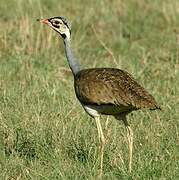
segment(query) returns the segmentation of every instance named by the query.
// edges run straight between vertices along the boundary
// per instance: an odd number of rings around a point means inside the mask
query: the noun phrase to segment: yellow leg
[[[129,125],[127,127],[126,125],[127,132],[127,136],[129,148],[129,171],[131,174],[132,166],[132,160],[133,146],[133,132]]]
[[[104,150],[105,140],[102,129],[100,121],[100,118],[99,117],[95,117],[97,127],[98,133],[100,144],[100,172],[99,176],[101,177],[103,173],[103,162]]]
[[[127,131],[127,135],[129,150],[129,171],[131,174],[132,168],[132,161],[133,147],[133,132],[129,125],[127,121],[126,116],[124,116],[123,121],[125,125]]]
[[[105,130],[109,129],[108,128],[109,121],[109,117],[108,115],[105,123]]]
[[[124,122],[127,132],[127,136],[129,151],[129,171],[131,174],[132,168],[132,161],[133,147],[133,132],[127,121],[126,115],[128,114],[126,113],[122,114],[118,115],[120,116],[116,116],[115,115],[116,119],[121,120]]]

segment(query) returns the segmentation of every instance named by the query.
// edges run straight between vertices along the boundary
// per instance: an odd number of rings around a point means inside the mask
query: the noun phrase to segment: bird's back
[[[86,105],[105,106],[110,106],[114,108],[118,107],[121,108],[121,111],[130,111],[142,108],[156,109],[160,109],[152,95],[149,94],[131,75],[127,72],[123,70],[112,68],[96,68],[92,69],[85,69],[79,72],[75,77],[75,90],[77,97],[82,104]]]

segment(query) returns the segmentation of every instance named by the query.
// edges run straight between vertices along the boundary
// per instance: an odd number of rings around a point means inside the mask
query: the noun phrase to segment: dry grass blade
[[[106,45],[100,38],[97,33],[95,28],[93,24],[92,23],[91,27],[96,37],[96,38],[102,46],[109,54],[112,58],[116,66],[118,66],[117,60],[116,59],[111,49],[108,47]]]

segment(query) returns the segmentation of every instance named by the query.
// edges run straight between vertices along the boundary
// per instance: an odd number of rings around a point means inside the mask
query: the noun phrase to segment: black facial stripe
[[[50,23],[51,21],[52,26],[58,29],[62,23],[58,21],[58,19],[62,21],[64,25],[66,25],[70,32],[71,35],[71,29],[70,25],[65,17],[59,16],[61,17],[55,17],[47,19],[49,20]],[[66,35],[64,34],[61,36],[64,38],[66,38]],[[58,22],[60,23],[57,23]]]
[[[53,23],[52,24],[55,28],[59,28],[60,26]]]
[[[68,28],[69,30],[69,27],[67,23],[63,21],[63,22]]]
[[[66,38],[66,34],[61,34],[61,35],[63,38],[64,40]]]
[[[49,18],[50,23],[51,21],[51,20],[55,19],[59,19],[63,21],[63,22],[68,28],[69,30],[70,28],[68,25],[67,20],[63,17],[52,17],[54,18]]]

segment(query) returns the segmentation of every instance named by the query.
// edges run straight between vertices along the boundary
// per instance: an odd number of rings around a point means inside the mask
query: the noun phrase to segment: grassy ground
[[[72,23],[72,35],[74,52],[85,67],[117,67],[125,69],[134,75],[156,98],[163,110],[159,112],[139,111],[129,116],[129,121],[134,131],[134,144],[133,169],[130,175],[127,170],[128,160],[128,152],[125,128],[122,123],[110,118],[109,125],[105,128],[106,117],[103,117],[102,122],[107,140],[104,159],[104,174],[103,179],[179,179],[179,114],[178,110],[179,105],[179,0],[158,0],[154,1],[144,0],[134,0],[124,1],[120,0],[88,1],[77,0],[73,1],[43,0],[39,1],[33,0],[24,1],[18,0],[1,0],[0,4],[0,179],[97,179],[99,164],[97,130],[94,122],[83,110],[75,97],[73,87],[73,79],[68,67],[64,53],[62,41],[58,38],[56,33],[36,22],[36,18],[63,15],[69,18]]]

